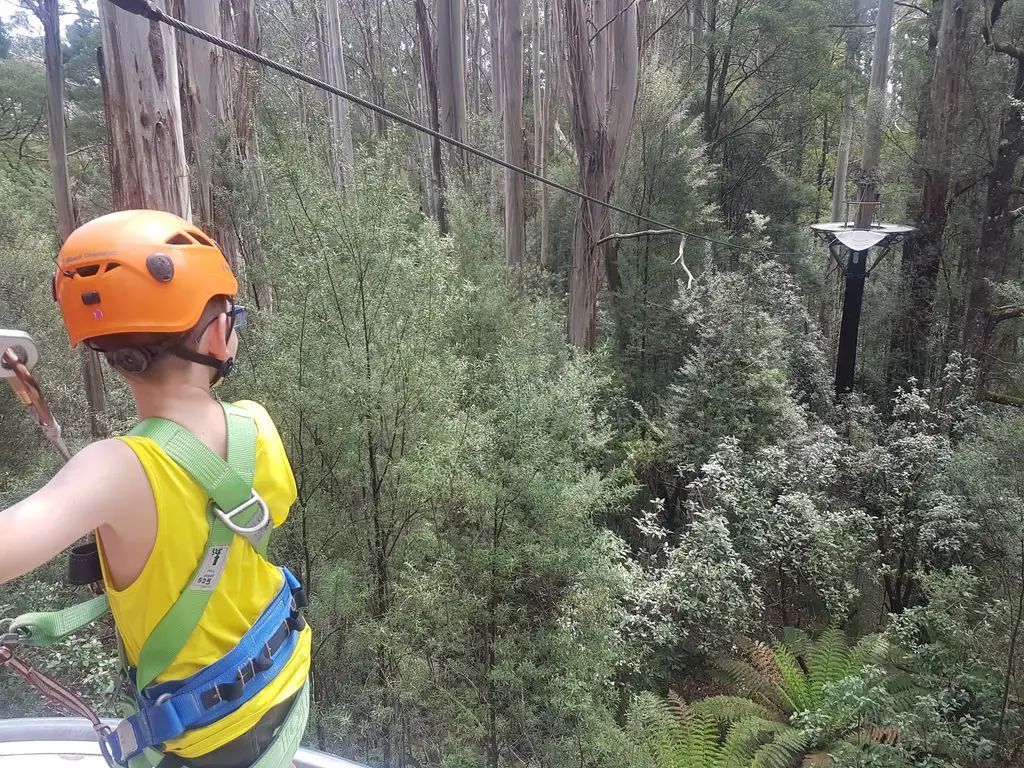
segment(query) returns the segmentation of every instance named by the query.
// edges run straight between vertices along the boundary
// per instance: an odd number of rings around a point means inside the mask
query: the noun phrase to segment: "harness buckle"
[[[270,514],[266,503],[258,493],[253,488],[250,498],[230,511],[224,512],[215,502],[212,506],[214,512],[221,521],[231,530],[237,534],[244,536],[250,536],[258,533],[264,529],[270,521]],[[257,524],[247,526],[236,524],[233,519],[255,505],[258,505],[260,510]]]
[[[14,619],[2,619],[0,622],[0,647],[5,646],[17,645],[26,641],[31,637],[30,631],[26,628],[13,628]]]

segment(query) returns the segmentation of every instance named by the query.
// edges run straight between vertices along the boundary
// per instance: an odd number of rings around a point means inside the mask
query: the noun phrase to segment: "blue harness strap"
[[[113,758],[121,765],[148,749],[176,738],[190,730],[209,725],[237,710],[265,688],[287,664],[305,624],[300,612],[306,601],[299,581],[286,569],[282,568],[286,581],[279,593],[234,649],[218,661],[185,680],[166,682],[149,688],[137,695],[138,712],[122,721],[108,737],[107,745]]]

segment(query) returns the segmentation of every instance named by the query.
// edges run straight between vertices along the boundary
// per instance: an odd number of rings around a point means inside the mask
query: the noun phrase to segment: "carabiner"
[[[0,622],[0,647],[20,644],[26,640],[27,636],[25,633],[17,631],[11,631],[11,629],[14,619],[2,619]]]

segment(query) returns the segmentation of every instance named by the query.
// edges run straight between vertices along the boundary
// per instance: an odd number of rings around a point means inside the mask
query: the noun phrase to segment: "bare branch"
[[[1024,206],[1011,210],[1007,212],[1007,215],[1014,220],[1016,220],[1024,216]]]
[[[657,230],[650,230],[628,233],[613,233],[606,236],[594,243],[594,248],[610,240],[619,240],[658,235],[670,234],[674,235],[678,234],[676,230],[662,229]]]
[[[912,9],[918,11],[926,16],[930,16],[929,10],[910,2],[903,2],[900,0],[894,0],[895,5],[904,7]]]
[[[677,259],[672,264],[680,263],[687,275],[687,290],[690,289],[695,278],[685,262],[684,255],[684,251],[686,243],[686,236],[685,234],[681,236]]]
[[[1011,305],[997,307],[991,311],[990,316],[995,323],[998,323],[1006,320],[1024,316],[1024,305]]]
[[[617,20],[621,16],[629,10],[634,4],[635,6],[637,0],[632,0],[632,2],[621,10],[617,14],[598,29],[594,33],[587,42],[592,43],[598,35]]]
[[[685,3],[672,13],[650,34],[644,39],[643,44],[645,46],[666,26],[673,20],[683,11],[688,9],[688,4]]]
[[[1000,17],[1005,0],[995,0],[991,12],[986,14],[984,26],[982,30],[983,37],[985,41],[993,50],[1010,56],[1020,61],[1024,61],[1024,49],[1018,47],[1009,43],[998,42],[993,34],[995,25]]]
[[[1024,397],[1015,396],[1004,393],[999,393],[986,391],[982,393],[982,399],[989,402],[1020,408],[1024,408]]]

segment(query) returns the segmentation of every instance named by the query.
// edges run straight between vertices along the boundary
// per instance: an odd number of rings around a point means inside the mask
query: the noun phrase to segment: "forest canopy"
[[[250,313],[237,369],[219,392],[264,403],[280,428],[298,482],[298,500],[271,549],[306,585],[313,636],[311,746],[382,768],[721,768],[763,766],[1024,766],[1024,409],[1024,252],[1016,230],[1024,214],[1024,0],[152,0],[169,14],[430,128],[434,136],[103,1],[16,0],[0,7],[0,327],[30,331],[44,356],[36,374],[72,448],[129,430],[136,419],[128,387],[90,352],[71,352],[49,285],[56,252],[74,226],[116,209],[151,207],[186,216],[211,233],[230,259]],[[0,391],[0,508],[21,499],[52,476],[59,462],[15,398]],[[78,688],[103,712],[116,665],[112,624],[27,659]],[[71,603],[61,560],[0,590],[0,618]],[[0,717],[23,717],[48,711],[13,677],[0,670]],[[884,221],[906,230],[859,251],[811,225],[866,232]],[[454,139],[583,194],[574,196],[456,147]]]

